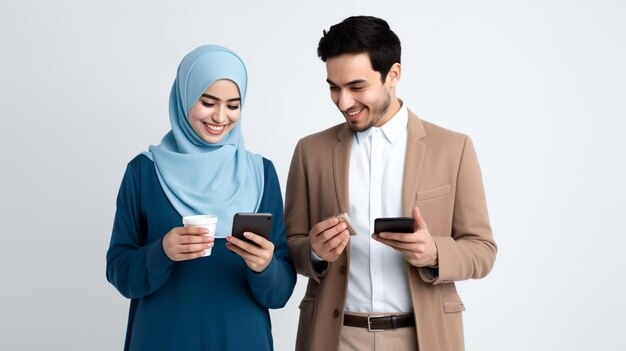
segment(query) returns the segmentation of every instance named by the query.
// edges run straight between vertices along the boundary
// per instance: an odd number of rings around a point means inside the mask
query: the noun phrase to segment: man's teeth
[[[345,112],[350,116],[354,116],[361,112],[362,109],[358,109],[358,110],[349,111]]]
[[[216,131],[220,131],[220,130],[224,129],[225,126],[223,125],[218,125],[220,126],[216,125],[206,124],[209,129]]]

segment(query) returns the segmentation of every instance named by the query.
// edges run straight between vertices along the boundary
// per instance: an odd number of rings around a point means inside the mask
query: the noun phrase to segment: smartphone
[[[415,219],[412,217],[387,217],[385,218],[379,218],[375,219],[374,226],[374,233],[386,232],[407,233],[411,233],[415,232]]]
[[[272,227],[272,213],[236,213],[233,218],[232,236],[250,243],[257,244],[244,237],[243,233],[247,231],[252,232],[263,237],[268,240],[270,240],[270,235]]]

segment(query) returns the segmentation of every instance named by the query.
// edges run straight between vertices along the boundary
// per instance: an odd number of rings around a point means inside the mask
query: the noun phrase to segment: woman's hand
[[[239,239],[229,235],[226,239],[229,242],[226,244],[227,248],[241,256],[245,261],[249,268],[259,273],[263,271],[270,263],[273,257],[274,247],[273,243],[254,233],[250,232],[244,232],[244,236],[258,245],[258,246]]]
[[[174,261],[183,261],[198,258],[203,256],[205,251],[206,250],[214,246],[214,237],[205,235],[208,234],[208,229],[201,227],[175,227],[166,234],[162,241],[163,248],[167,256]]]

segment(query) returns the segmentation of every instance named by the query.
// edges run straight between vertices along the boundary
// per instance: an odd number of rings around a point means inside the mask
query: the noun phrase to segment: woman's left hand
[[[274,244],[261,236],[251,232],[245,232],[244,236],[258,245],[255,245],[229,235],[226,239],[229,242],[226,244],[227,248],[241,256],[245,261],[249,268],[259,273],[263,271],[270,263],[273,257],[274,248]]]

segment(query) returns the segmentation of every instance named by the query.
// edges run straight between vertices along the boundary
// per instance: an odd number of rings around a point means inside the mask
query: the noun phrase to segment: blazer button
[[[340,313],[339,314],[339,310],[337,309],[335,309],[333,313],[333,317],[336,318],[338,318]]]
[[[343,265],[341,266],[340,266],[339,270],[340,274],[344,275],[345,274],[347,270],[345,266]]]

